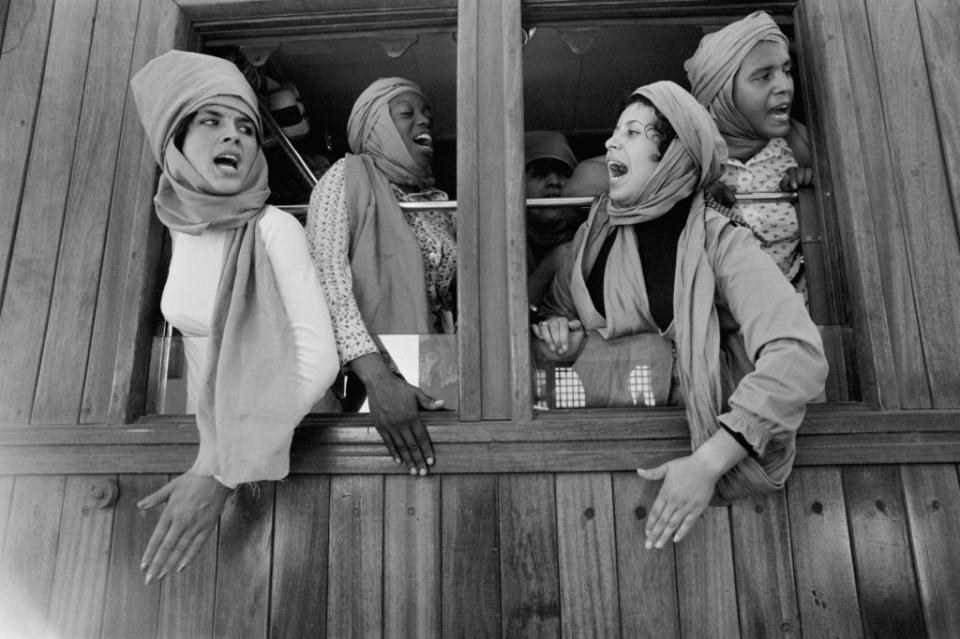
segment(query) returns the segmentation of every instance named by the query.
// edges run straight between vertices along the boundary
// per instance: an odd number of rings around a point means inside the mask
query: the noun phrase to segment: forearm
[[[748,456],[746,449],[728,432],[722,428],[717,431],[693,453],[693,458],[707,470],[713,476],[718,479]]]

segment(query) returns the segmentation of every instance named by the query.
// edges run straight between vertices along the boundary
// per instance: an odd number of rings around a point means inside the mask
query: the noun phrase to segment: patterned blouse
[[[806,282],[802,267],[802,257],[800,249],[800,229],[794,205],[788,202],[742,202],[735,205],[728,215],[734,223],[748,228],[760,242],[764,251],[774,259],[780,269],[798,292],[806,295]],[[788,168],[799,166],[792,151],[784,138],[775,138],[751,158],[745,162],[732,158],[728,158],[721,180],[739,193],[779,191],[781,178]]]
[[[362,318],[353,293],[353,283],[349,255],[349,216],[346,202],[344,168],[345,164],[342,159],[332,165],[311,195],[306,228],[308,246],[331,314],[338,353],[342,364],[378,350]],[[457,259],[456,230],[456,215],[453,209],[402,211],[419,244],[424,264],[428,301],[437,321],[436,331],[451,327],[455,311],[455,282]],[[398,201],[447,201],[448,195],[439,189],[429,188],[413,193],[407,193],[391,182],[391,188]],[[441,327],[441,317],[447,318]]]

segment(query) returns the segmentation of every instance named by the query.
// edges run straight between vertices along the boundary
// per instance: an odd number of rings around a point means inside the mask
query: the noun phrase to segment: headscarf
[[[216,476],[227,485],[262,479],[279,479],[287,474],[289,441],[302,414],[292,414],[295,366],[293,337],[258,227],[269,192],[266,161],[259,148],[241,189],[235,195],[218,195],[175,145],[174,134],[182,119],[206,105],[223,105],[239,110],[253,122],[259,139],[261,130],[257,97],[235,64],[214,56],[172,50],[150,61],[131,81],[132,92],[153,153],[162,170],[155,201],[157,216],[170,230],[197,235],[209,229],[229,230],[226,256],[214,304],[204,389],[198,401],[197,421],[201,444],[193,472]]]
[[[373,159],[374,163],[393,183],[420,187],[433,186],[432,169],[420,167],[411,155],[395,126],[389,113],[389,100],[404,93],[413,93],[427,99],[420,87],[411,81],[397,77],[378,79],[363,91],[353,105],[348,122],[348,144],[353,154],[367,154]]]
[[[727,152],[725,144],[708,112],[687,92],[673,82],[663,81],[642,87],[633,93],[645,96],[670,123],[677,133],[637,201],[613,206],[606,195],[599,197],[583,230],[585,244],[579,249],[570,292],[585,328],[596,330],[606,339],[651,329],[643,318],[649,317],[643,280],[630,265],[640,264],[636,235],[630,225],[662,216],[681,200],[695,192],[687,220],[678,242],[674,292],[674,327],[678,374],[691,436],[692,449],[696,450],[720,428],[716,417],[723,412],[725,403],[720,362],[721,334],[715,300],[716,276],[709,256],[718,252],[706,244],[720,236],[713,227],[708,234],[708,225],[727,224],[728,220],[705,207],[702,189],[720,176]],[[717,495],[722,501],[771,489],[776,483],[754,459],[748,458],[729,471],[717,485]],[[609,232],[617,233],[606,264],[616,265],[605,272],[604,287],[605,318],[599,316],[582,281],[587,271]]]
[[[736,107],[734,101],[734,79],[743,61],[758,42],[777,42],[789,47],[789,40],[769,15],[762,11],[756,11],[746,17],[702,38],[696,51],[684,64],[691,87],[691,92],[701,104],[705,105],[715,120],[720,131],[727,143],[730,155],[734,157],[751,156],[765,146],[767,140],[760,138]],[[805,139],[806,132],[799,123],[794,121],[792,125],[797,128],[798,134]]]
[[[525,150],[525,164],[540,159],[551,159],[556,160],[568,166],[572,174],[578,162],[566,139],[561,133],[553,131],[529,131],[524,134]]]

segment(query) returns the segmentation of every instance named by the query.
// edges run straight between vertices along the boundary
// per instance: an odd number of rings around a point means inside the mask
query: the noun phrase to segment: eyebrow
[[[198,117],[205,115],[209,115],[221,118],[229,117],[229,115],[216,107],[205,106],[200,108],[198,112]],[[245,124],[253,124],[253,120],[246,115],[238,112],[235,118],[236,121]]]

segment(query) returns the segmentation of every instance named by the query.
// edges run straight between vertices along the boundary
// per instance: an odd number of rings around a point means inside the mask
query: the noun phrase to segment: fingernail
[[[186,563],[181,563],[177,568],[177,572],[179,573],[183,571],[183,570],[186,566]]]
[[[149,573],[148,573],[145,578],[145,582],[144,583],[145,585],[149,585],[153,580],[153,575]]]
[[[421,476],[425,476],[427,475],[427,471],[426,467],[423,467],[419,469],[419,475]]]
[[[158,580],[163,580],[166,575],[165,571],[164,571],[160,573],[158,577]]]
[[[396,463],[394,464],[400,465],[402,462],[401,458],[397,457],[392,460]]]
[[[658,541],[655,545],[655,548],[660,549],[663,547],[663,543],[662,541]]]
[[[437,407],[441,407],[445,404],[444,400],[440,399],[434,401],[434,406]]]
[[[146,561],[142,561],[140,565],[140,570],[142,571],[146,570],[146,569],[148,565]]]
[[[652,543],[650,541],[646,541],[645,544],[645,549],[648,550],[652,549],[653,547]]]
[[[417,475],[417,469],[415,468],[411,468],[409,469],[409,473],[412,477],[413,476]]]
[[[430,457],[428,457],[427,460],[427,464],[429,465],[433,465],[434,463],[434,458]]]
[[[672,540],[675,544],[676,543],[679,541],[679,537],[675,535]]]

